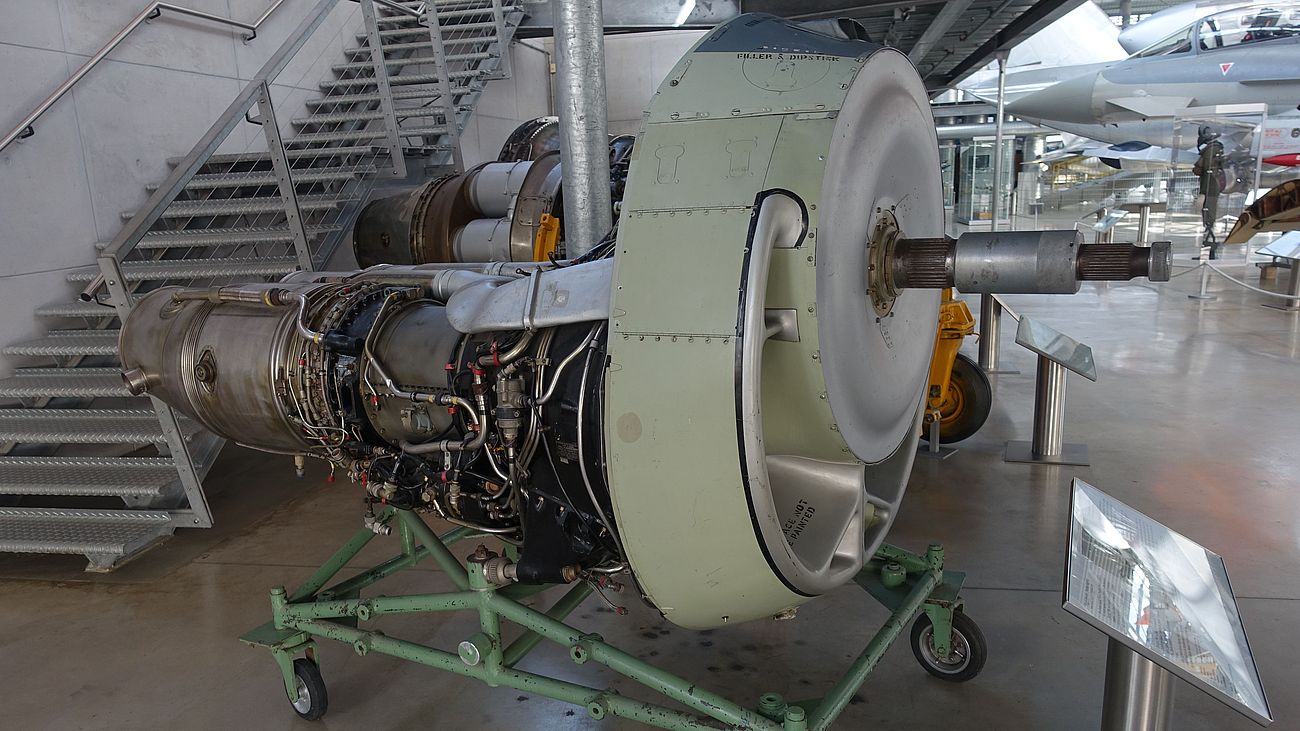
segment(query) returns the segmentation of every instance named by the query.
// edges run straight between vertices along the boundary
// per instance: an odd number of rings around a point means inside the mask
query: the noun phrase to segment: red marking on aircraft
[[[1265,158],[1263,162],[1267,164],[1283,166],[1300,166],[1300,153],[1286,153]]]
[[[1227,62],[1225,63],[1220,63],[1219,66],[1223,75],[1225,76],[1233,66],[1235,62]]]

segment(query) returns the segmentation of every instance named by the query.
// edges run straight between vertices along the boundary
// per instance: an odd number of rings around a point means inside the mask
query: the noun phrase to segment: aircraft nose
[[[1018,117],[1034,120],[1053,121],[1086,124],[1096,123],[1096,116],[1093,108],[1092,97],[1099,73],[1093,72],[1062,81],[1007,104],[1007,112]]]

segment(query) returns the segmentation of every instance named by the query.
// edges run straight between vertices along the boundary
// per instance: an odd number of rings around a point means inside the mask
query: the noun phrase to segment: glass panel
[[[1261,722],[1271,721],[1271,714],[1221,557],[1088,484],[1076,479],[1073,486],[1065,602],[1067,610],[1245,715]]]
[[[1091,348],[1038,321],[1022,316],[1019,321],[1016,336],[1016,343],[1065,367],[1093,381],[1097,380],[1096,368]]]

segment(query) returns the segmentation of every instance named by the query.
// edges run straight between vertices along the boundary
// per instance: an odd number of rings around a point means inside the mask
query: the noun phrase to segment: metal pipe
[[[1064,366],[1039,354],[1035,388],[1035,398],[1031,445],[1031,454],[1036,457],[1060,456],[1062,454],[1067,371]]]
[[[1171,727],[1175,685],[1173,676],[1167,671],[1111,637],[1108,643],[1104,696],[1101,727],[1102,731],[1168,731]]]
[[[555,392],[558,386],[561,374],[569,364],[579,356],[585,348],[589,346],[604,323],[599,323],[592,328],[584,340],[568,355],[557,365],[555,373],[548,388],[542,396],[534,401],[534,406],[540,406],[548,402]]]
[[[154,2],[147,6],[48,96],[0,140],[0,151],[16,140],[31,136],[31,128],[35,121],[47,111],[95,66],[106,57],[138,26],[159,16],[163,10],[200,19],[224,24],[250,31],[251,35],[246,37],[245,41],[252,40],[261,25],[285,0],[275,0],[256,21],[249,23],[163,2]]]
[[[968,7],[972,4],[973,0],[958,0],[951,2],[946,2],[933,19],[908,53],[909,60],[914,64],[919,64],[934,46],[942,39],[944,35],[962,15]]]
[[[1139,219],[1137,237],[1137,242],[1146,242],[1148,238],[1151,203],[1141,203],[1139,206]]]
[[[938,141],[951,140],[970,139],[977,136],[982,136],[996,132],[996,124],[984,122],[985,123],[970,123],[937,125],[936,130]],[[1023,137],[1040,137],[1055,133],[1055,130],[1030,123],[1021,121],[1004,124],[1004,134]]]
[[[1007,51],[1001,50],[995,54],[998,66],[998,84],[993,163],[992,208],[990,222],[990,232],[998,232],[1002,180],[1001,175],[1003,142],[1005,118],[1005,90]],[[980,302],[979,366],[987,371],[996,371],[998,367],[1001,306],[991,294],[982,294]]]
[[[607,113],[602,0],[552,0],[560,119],[563,138],[562,159],[565,223],[564,237],[567,256],[573,258],[590,251],[613,226],[608,156]]]

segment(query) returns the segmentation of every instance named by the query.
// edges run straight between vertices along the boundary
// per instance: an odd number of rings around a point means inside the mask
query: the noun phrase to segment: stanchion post
[[[1217,299],[1217,295],[1208,294],[1208,285],[1210,273],[1210,268],[1205,262],[1201,262],[1199,266],[1201,271],[1199,289],[1197,293],[1187,294],[1188,298],[1198,300],[1212,301]]]
[[[979,326],[980,330],[978,356],[978,364],[986,372],[993,372],[998,369],[999,361],[999,351],[1000,321],[1002,313],[1002,307],[992,294],[981,294],[980,299],[980,316]]]
[[[1037,358],[1033,430],[1031,444],[1031,454],[1036,457],[1054,457],[1062,455],[1067,373],[1065,367],[1040,354]]]
[[[1112,637],[1108,642],[1101,731],[1170,731],[1175,690],[1174,677],[1166,670]]]
[[[1091,348],[1041,323],[1022,316],[1015,341],[1037,355],[1033,422],[1030,441],[1016,440],[1007,442],[1004,457],[1005,462],[1089,465],[1087,445],[1082,444],[1065,444],[1064,439],[1067,371],[1072,370],[1091,380],[1096,381],[1096,370]]]

